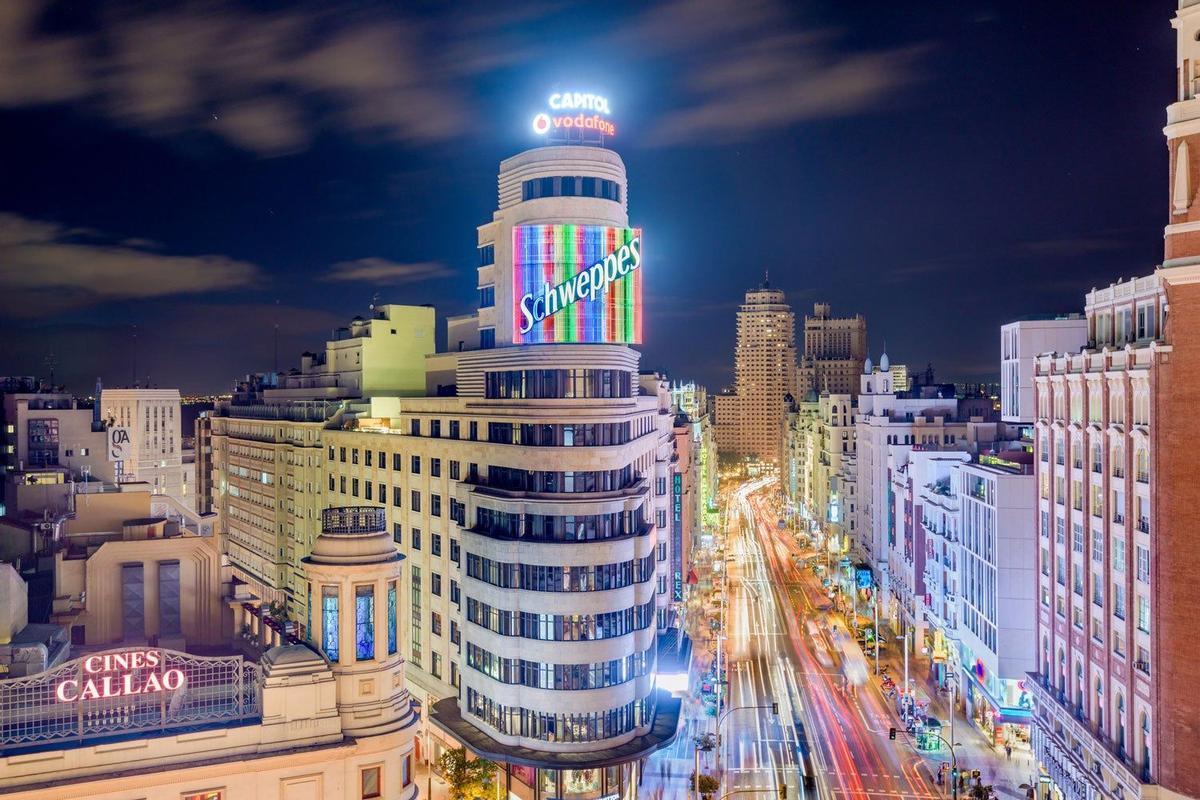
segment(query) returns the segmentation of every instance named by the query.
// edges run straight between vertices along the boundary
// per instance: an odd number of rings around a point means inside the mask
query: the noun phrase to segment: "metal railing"
[[[363,535],[381,533],[387,531],[386,516],[386,509],[382,507],[361,506],[327,508],[322,511],[322,535]]]

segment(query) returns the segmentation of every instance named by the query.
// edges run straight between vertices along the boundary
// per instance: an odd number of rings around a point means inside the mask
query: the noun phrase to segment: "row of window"
[[[653,673],[655,666],[656,651],[654,647],[622,658],[603,662],[574,664],[554,664],[500,657],[468,641],[467,648],[467,665],[499,682],[543,689],[564,690],[582,690],[603,688],[620,684]]]
[[[593,742],[616,737],[650,724],[654,715],[654,695],[608,711],[570,714],[555,714],[502,705],[468,687],[467,694],[467,711],[501,733],[552,742]]]
[[[655,622],[655,602],[653,598],[646,604],[616,611],[593,614],[551,614],[497,609],[474,598],[467,597],[467,621],[501,635],[548,641],[586,641],[619,637],[645,628]]]
[[[354,604],[355,660],[372,660],[375,656],[375,590],[373,585],[355,586]],[[332,663],[341,659],[340,644],[340,630],[341,616],[339,586],[321,586],[321,649]],[[386,607],[387,651],[389,655],[396,654],[398,647],[396,621],[397,597],[397,582],[391,581],[387,585]],[[310,617],[308,627],[310,634],[312,630],[311,618],[313,598],[310,584],[308,602]]]
[[[644,533],[646,529],[643,507],[639,506],[636,510],[593,515],[571,515],[557,516],[513,513],[482,507],[476,508],[476,524],[473,531],[495,537],[531,539],[545,541],[583,541],[614,538]]]
[[[522,200],[526,201],[546,197],[570,197],[574,196],[604,199],[621,202],[621,185],[615,181],[587,176],[555,176],[538,178],[524,181],[522,185]]]
[[[578,368],[574,369],[538,369],[485,372],[485,396],[490,399],[532,399],[629,398],[632,391],[632,373],[624,370]]]
[[[385,451],[378,451],[376,460],[376,451],[363,450],[361,464],[366,467],[385,470],[389,467]],[[360,451],[356,448],[339,447],[336,454],[340,463],[347,463],[347,454],[349,453],[351,465],[360,465]],[[432,477],[440,477],[442,473],[442,458],[431,457],[428,461],[429,473]],[[415,475],[422,474],[422,457],[418,455],[411,455],[409,461],[410,472]],[[391,469],[398,472],[403,470],[404,456],[400,453],[392,453]],[[449,463],[451,479],[459,480],[460,462],[451,459]],[[458,439],[458,421],[451,421],[452,438]],[[335,447],[331,445],[328,449],[329,462],[335,461]],[[440,421],[434,419],[431,426],[440,428]],[[263,482],[268,483],[267,477],[268,473],[262,472]],[[229,471],[241,474],[234,466]],[[413,420],[414,425],[419,425],[419,420]],[[436,435],[440,437],[440,429]]]
[[[554,566],[501,562],[469,553],[466,564],[468,577],[502,588],[550,592],[579,592],[617,589],[652,580],[656,575],[653,554],[640,559],[604,564],[573,566]]]
[[[492,443],[540,446],[574,447],[620,445],[629,442],[631,434],[631,424],[627,421],[611,423],[557,424],[534,424],[499,422],[488,422],[488,441]]]
[[[615,470],[591,471],[537,471],[493,466],[488,469],[487,483],[489,487],[506,490],[545,493],[581,493],[615,491],[630,487],[637,481],[631,465]]]

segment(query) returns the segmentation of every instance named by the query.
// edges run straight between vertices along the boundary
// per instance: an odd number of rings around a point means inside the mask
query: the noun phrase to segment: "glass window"
[[[479,308],[488,308],[495,306],[495,289],[494,285],[484,286],[479,288]]]
[[[398,648],[397,633],[397,581],[392,581],[388,584],[387,607],[387,620],[388,654],[391,655],[396,653]]]
[[[360,774],[361,799],[365,800],[381,797],[381,767],[376,766],[363,769]]]
[[[480,349],[493,349],[495,346],[495,329],[490,327],[480,329]]]
[[[374,638],[375,634],[374,605],[374,586],[359,586],[355,588],[356,612],[356,659],[361,660],[374,659]]]
[[[412,474],[421,474],[421,457],[417,455],[413,455],[411,458],[411,470]]]
[[[334,586],[322,586],[322,649],[329,660],[336,663],[339,659],[339,603],[338,588]]]

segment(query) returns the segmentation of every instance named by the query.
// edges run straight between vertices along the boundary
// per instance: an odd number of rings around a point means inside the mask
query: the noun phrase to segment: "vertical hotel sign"
[[[561,343],[604,343],[633,344],[642,342],[642,229],[596,225],[548,224],[513,227],[514,344]]]
[[[683,523],[682,498],[683,492],[681,471],[674,470],[672,476],[672,547],[671,556],[673,579],[673,601],[678,602],[683,601],[683,574],[682,570],[683,560]]]

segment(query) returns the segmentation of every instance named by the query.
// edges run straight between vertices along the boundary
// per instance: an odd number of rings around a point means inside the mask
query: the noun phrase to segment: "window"
[[[442,577],[440,573],[431,573],[431,593],[435,596],[441,596],[442,592]]]
[[[415,436],[420,436],[420,419],[411,419],[410,422],[410,435]]]
[[[411,549],[417,550],[421,550],[421,530],[418,528],[412,528],[410,532]]]
[[[656,480],[656,495],[661,496],[665,496],[667,492],[667,481],[665,477],[658,477]]]
[[[402,503],[401,499],[402,495],[400,488],[396,487],[393,491],[392,496],[392,505],[397,508],[401,507]]]
[[[339,447],[339,459],[341,463],[346,463],[346,447]]]
[[[383,451],[378,451],[378,455],[377,462],[379,469],[387,469],[386,457],[386,453]]]
[[[457,420],[451,420],[449,424],[449,437],[452,439],[460,439],[460,422]]]
[[[363,800],[367,800],[371,798],[379,798],[382,796],[381,789],[381,767],[376,766],[363,769],[360,773],[360,795]]]
[[[441,477],[441,458],[430,458],[430,473],[431,477]]]
[[[419,490],[411,490],[411,503],[410,507],[413,512],[419,513],[421,510],[421,496]]]
[[[479,254],[479,266],[482,267],[494,264],[495,260],[495,252],[494,244],[487,244],[478,248]]]
[[[469,421],[469,439],[473,441],[478,439],[478,421]]]
[[[456,605],[460,603],[460,588],[458,582],[451,578],[450,585],[450,601],[456,604]]]
[[[442,536],[438,533],[431,533],[431,554],[434,556],[441,556],[442,552]]]
[[[417,455],[413,455],[411,458],[411,473],[415,475],[421,473],[421,457]]]
[[[460,480],[460,462],[452,459],[449,464],[449,476],[451,480]],[[457,436],[453,436],[453,431],[452,433],[453,438],[457,438]]]
[[[437,612],[431,612],[431,631],[434,635],[441,636],[442,634],[442,620],[441,615]],[[435,663],[436,661],[436,655],[435,657]]]
[[[441,517],[441,496],[437,494],[431,494],[430,511],[430,515],[436,517]]]
[[[1149,549],[1141,546],[1136,546],[1136,577],[1138,581],[1145,583],[1149,583],[1150,558]]]
[[[356,660],[369,660],[374,658],[375,621],[374,608],[374,586],[359,586],[355,588],[356,636]]]
[[[388,584],[387,597],[387,618],[388,654],[392,655],[396,653],[398,648],[397,631],[397,581],[390,581]]]
[[[430,420],[430,436],[433,438],[441,438],[441,420]]]
[[[394,453],[392,456],[392,470],[399,472],[402,468],[402,454],[398,453]]]
[[[440,653],[433,653],[432,656],[431,673],[434,678],[441,678],[442,668],[442,659]],[[440,617],[439,617],[437,633],[440,635]],[[434,616],[437,617],[436,613]]]
[[[493,349],[495,346],[495,329],[491,327],[479,329],[480,337],[480,349]]]
[[[460,546],[458,540],[452,536],[450,539],[450,561],[456,564],[460,562]]]
[[[495,289],[494,285],[479,287],[479,308],[488,308],[495,306]]]
[[[402,544],[402,526],[398,523],[393,523],[393,539],[396,544]]]
[[[334,586],[322,586],[322,649],[329,660],[336,663],[339,659],[339,603],[338,588]]]
[[[356,447],[351,450],[351,462],[354,466],[359,464],[359,451]]]
[[[207,790],[203,791],[183,794],[182,800],[224,800],[224,795],[223,790]]]

